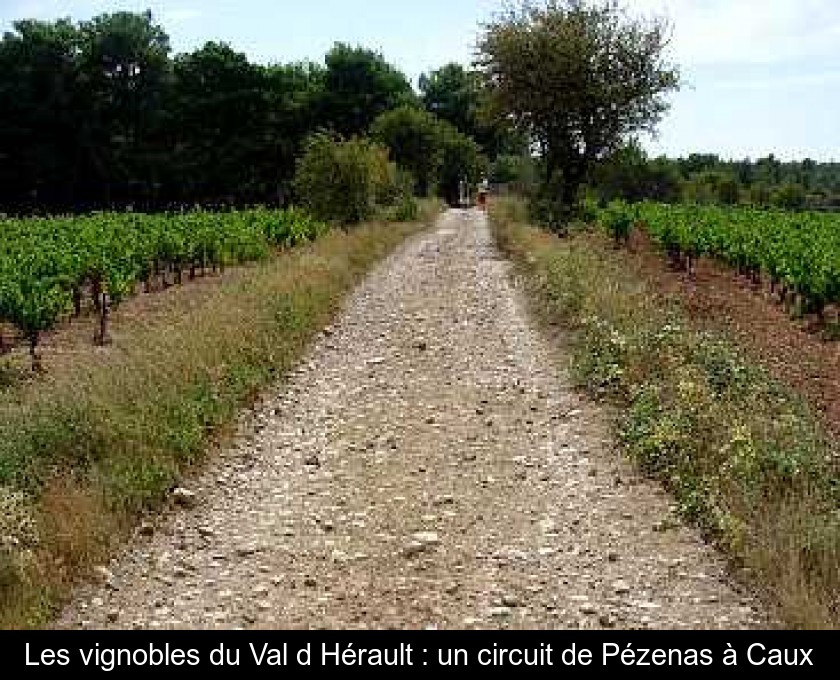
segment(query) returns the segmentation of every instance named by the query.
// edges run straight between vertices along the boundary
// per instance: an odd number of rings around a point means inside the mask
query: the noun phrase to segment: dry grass
[[[738,345],[722,334],[696,329],[689,314],[675,300],[666,305],[625,260],[626,255],[585,232],[563,240],[526,224],[520,205],[504,202],[496,207],[493,222],[501,246],[513,259],[530,286],[535,309],[543,320],[562,328],[562,342],[573,351],[572,368],[582,389],[616,409],[616,434],[636,464],[671,490],[684,517],[698,526],[745,570],[791,628],[835,628],[840,626],[840,466],[837,445],[802,398],[747,360]]]
[[[370,267],[423,224],[378,224],[363,225],[349,232],[333,231],[314,244],[284,253],[201,286],[172,289],[151,302],[139,301],[114,316],[113,345],[104,349],[78,343],[51,363],[50,373],[36,381],[14,382],[3,390],[0,406],[0,497],[35,519],[37,538],[12,541],[6,555],[0,551],[0,626],[16,628],[43,625],[73,579],[103,558],[139,515],[155,508],[190,467],[201,462],[211,440],[220,438],[238,411],[293,365],[316,332],[330,321],[345,296]]]

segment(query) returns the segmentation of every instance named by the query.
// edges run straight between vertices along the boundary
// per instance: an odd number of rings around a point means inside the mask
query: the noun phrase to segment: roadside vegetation
[[[149,13],[115,12],[81,22],[19,20],[0,42],[0,294],[0,627],[43,625],[69,584],[102,560],[144,513],[154,511],[260,390],[280,379],[366,271],[407,236],[429,222],[440,206],[436,197],[457,198],[460,183],[476,183],[495,155],[519,151],[506,126],[477,120],[479,89],[473,73],[453,64],[425,75],[418,94],[403,74],[374,51],[337,43],[320,63],[259,66],[227,45],[211,42],[191,53],[172,56],[168,36]],[[424,168],[407,149],[428,149],[432,162]],[[393,134],[405,118],[421,122]]]
[[[591,397],[614,406],[617,438],[643,471],[662,482],[674,495],[682,514],[752,575],[770,603],[777,604],[780,618],[791,626],[806,628],[838,627],[840,617],[840,451],[802,399],[746,360],[737,346],[721,334],[694,329],[687,313],[677,304],[663,305],[603,236],[583,230],[563,239],[530,225],[522,202],[509,201],[496,204],[491,215],[498,240],[527,282],[536,311],[545,322],[560,329],[560,341],[573,353],[572,374]]]
[[[437,203],[424,201],[419,222],[398,224],[374,221],[347,231],[335,229],[315,241],[206,281],[129,301],[112,316],[113,343],[104,349],[87,343],[73,351],[71,360],[46,353],[47,374],[5,386],[0,404],[0,627],[42,625],[71,582],[107,556],[115,541],[126,534],[140,515],[159,506],[187,472],[204,458],[211,443],[223,436],[238,411],[292,366],[313,336],[328,323],[343,298],[373,264],[434,216]],[[154,309],[135,310],[132,305],[152,302]]]
[[[83,21],[20,20],[0,38],[0,213],[15,215],[85,213],[95,210],[158,212],[201,206],[215,211],[221,207],[286,206],[306,198],[294,192],[296,165],[315,134],[345,141],[372,136],[385,145],[402,170],[414,173],[412,184],[421,199],[431,194],[451,198],[453,164],[456,177],[477,182],[476,172],[501,155],[523,154],[528,144],[505,122],[479,116],[483,94],[477,73],[452,63],[422,75],[417,92],[407,76],[378,53],[360,46],[336,43],[320,61],[259,65],[227,44],[212,41],[189,53],[173,54],[167,33],[151,13],[114,12]],[[421,167],[407,148],[429,148],[428,167]],[[419,124],[393,130],[411,120]]]
[[[563,339],[574,351],[574,374],[589,393],[616,406],[618,435],[632,458],[673,492],[684,515],[751,572],[791,626],[820,627],[840,624],[840,484],[836,442],[826,435],[801,398],[752,365],[726,337],[697,329],[679,304],[662,305],[604,237],[576,227],[599,216],[618,244],[627,243],[642,214],[649,234],[688,275],[703,254],[728,262],[757,286],[765,281],[791,312],[840,319],[840,274],[835,219],[802,211],[840,205],[840,165],[781,161],[773,157],[735,162],[704,153],[677,160],[648,158],[635,139],[656,130],[680,84],[679,68],[668,60],[669,23],[660,17],[635,17],[612,0],[521,0],[483,26],[474,70],[450,63],[421,77],[417,91],[403,73],[374,50],[337,43],[320,63],[256,64],[227,44],[211,42],[190,53],[173,55],[167,34],[150,13],[117,12],[78,22],[22,20],[0,38],[0,455],[0,626],[42,624],[71,582],[101,560],[143,513],[155,509],[262,388],[281,378],[369,266],[428,221],[443,199],[453,205],[485,178],[524,198],[498,201],[492,216],[499,242],[528,280],[540,315],[563,328]],[[86,343],[64,342],[84,328]]]
[[[667,256],[671,267],[693,277],[698,259],[708,257],[728,265],[734,273],[747,279],[758,289],[767,284],[771,295],[794,316],[815,315],[822,324],[826,324],[829,308],[834,312],[833,328],[837,325],[837,306],[840,301],[840,218],[828,213],[771,211],[742,207],[694,206],[674,206],[652,203],[630,204],[614,200],[603,210],[594,210],[597,219],[612,236],[617,244],[629,243],[632,229],[641,228]]]
[[[693,205],[749,206],[761,209],[772,208],[791,211],[814,210],[835,212],[840,209],[840,162],[819,162],[808,158],[792,161],[782,161],[772,154],[757,159],[727,160],[713,153],[694,153],[680,158],[650,157],[636,140],[631,139],[596,165],[590,177],[590,195],[605,203],[618,198],[633,202],[646,200]]]

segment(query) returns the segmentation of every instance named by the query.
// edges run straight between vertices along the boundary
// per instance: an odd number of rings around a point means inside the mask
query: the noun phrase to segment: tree
[[[184,200],[207,202],[227,198],[229,202],[253,200],[262,196],[261,183],[254,160],[260,153],[266,141],[268,103],[265,97],[265,75],[262,68],[250,63],[246,55],[236,52],[225,44],[208,43],[193,53],[178,56],[175,61],[176,86],[173,101],[172,121],[178,182]]]
[[[170,46],[168,37],[161,27],[155,24],[150,11],[142,14],[120,12],[113,14],[103,14],[79,25],[80,39],[79,59],[82,78],[80,93],[88,103],[82,133],[96,171],[89,179],[103,187],[105,203],[130,201],[149,197],[165,153],[156,143],[163,123],[162,113],[171,82]]]
[[[795,211],[803,209],[807,201],[807,195],[803,186],[799,184],[788,183],[781,186],[772,194],[771,199],[772,204],[777,207],[782,209]]]
[[[285,204],[289,198],[296,160],[302,152],[304,143],[316,124],[318,102],[322,92],[325,71],[323,67],[309,61],[268,67],[265,71],[265,82],[267,101],[267,134],[259,158],[267,192],[281,204]]]
[[[749,196],[750,203],[755,206],[762,207],[766,207],[770,205],[771,199],[771,191],[769,185],[763,182],[756,182],[751,186]]]
[[[386,146],[399,168],[411,174],[415,180],[415,194],[426,197],[433,189],[443,198],[453,204],[458,200],[460,183],[476,184],[487,168],[487,163],[477,142],[450,123],[420,109],[404,106],[381,115],[372,125],[372,137]]]
[[[653,200],[667,202],[678,200],[681,188],[679,173],[675,164],[664,158],[659,158],[651,161],[636,139],[616,150],[609,157],[598,163],[591,174],[592,182],[600,198],[605,202],[621,199],[633,202],[645,200]]]
[[[386,146],[390,151],[391,157],[399,167],[411,173],[415,180],[415,193],[420,196],[427,196],[434,187],[443,161],[443,151],[439,120],[434,116],[420,109],[404,106],[382,114],[376,119],[371,127],[371,136]]]
[[[486,97],[480,73],[468,70],[460,64],[449,63],[439,69],[421,75],[419,82],[422,103],[426,110],[438,117],[450,123],[463,134],[475,140],[489,158],[494,159],[501,153],[517,155],[523,153],[527,147],[521,135],[515,133],[507,121],[502,121],[486,115]]]
[[[453,125],[461,132],[476,138],[478,129],[477,115],[481,93],[481,82],[478,74],[466,70],[461,64],[449,63],[441,68],[420,76],[419,85],[421,93],[421,100],[426,110]]]
[[[685,179],[689,179],[694,175],[709,171],[718,170],[722,162],[720,158],[717,154],[697,153],[692,153],[687,158],[678,160],[679,167]]]
[[[511,190],[528,196],[532,191],[535,180],[535,165],[533,157],[529,154],[503,154],[496,157],[489,169],[489,178],[491,183],[498,185],[507,185]]]
[[[445,121],[439,121],[438,131],[442,152],[442,162],[439,174],[438,185],[438,194],[451,205],[455,205],[460,197],[460,185],[463,181],[469,186],[475,186],[486,173],[488,169],[488,165],[477,142],[470,137],[460,132],[456,127]]]
[[[478,61],[495,115],[504,120],[510,119],[533,139],[543,159],[543,176],[538,204],[551,226],[559,228],[578,206],[579,190],[594,163],[619,146],[633,133],[653,131],[668,107],[665,95],[678,87],[678,71],[664,61],[664,51],[668,43],[667,26],[662,19],[632,19],[613,2],[594,3],[583,0],[548,0],[538,4],[526,2],[520,8],[510,10],[488,25],[478,44]]]
[[[167,153],[161,138],[164,121],[163,113],[170,80],[169,41],[166,35],[149,14],[118,13],[102,15],[83,23],[28,21],[17,22],[0,44],[0,156],[8,170],[0,173],[5,204],[23,210],[82,210],[109,204],[132,202],[149,198],[158,184],[160,171],[167,165]]]
[[[345,225],[355,224],[371,217],[375,211],[377,195],[381,193],[383,182],[391,181],[395,174],[389,166],[387,149],[366,139],[358,138],[342,141],[322,133],[313,135],[306,143],[305,150],[297,165],[294,184],[299,200],[316,218]]]
[[[380,114],[416,100],[413,90],[405,75],[386,62],[383,56],[370,50],[352,47],[339,43],[326,55],[326,67],[320,104],[320,122],[335,132],[345,136],[366,134],[371,124]]]
[[[718,183],[716,189],[718,202],[724,205],[737,205],[740,201],[740,185],[734,177],[729,176],[725,176]]]
[[[79,95],[80,69],[76,58],[79,48],[79,32],[67,19],[55,22],[21,21],[14,23],[14,31],[6,33],[0,43],[0,205],[18,210],[48,209],[54,205],[65,209],[74,207],[79,179],[85,175],[82,163],[83,151],[79,132],[84,120],[83,102]]]
[[[805,189],[807,191],[811,189],[813,185],[813,179],[815,171],[817,167],[817,163],[810,158],[806,158],[802,162],[800,167],[801,171],[801,183]]]
[[[782,180],[782,163],[771,153],[765,158],[759,159],[756,163],[756,172],[760,181],[773,185],[779,185]]]

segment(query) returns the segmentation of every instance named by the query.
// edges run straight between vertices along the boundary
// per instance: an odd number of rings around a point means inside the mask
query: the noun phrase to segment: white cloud
[[[164,25],[170,25],[183,23],[197,18],[203,15],[201,12],[195,9],[180,8],[182,9],[165,9],[161,14],[161,20]]]
[[[840,83],[840,69],[831,69],[804,73],[752,78],[741,78],[721,80],[716,81],[713,86],[718,89],[743,91],[744,90],[787,90],[793,88],[813,88]]]
[[[781,62],[836,57],[837,38],[840,33],[840,4],[835,0],[626,0],[631,10],[647,14],[653,13],[667,16],[674,25],[673,53],[678,62],[690,65],[704,65],[730,63],[749,64],[772,64]]]

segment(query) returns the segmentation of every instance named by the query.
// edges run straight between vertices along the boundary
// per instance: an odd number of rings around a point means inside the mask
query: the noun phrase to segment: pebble
[[[178,487],[172,491],[172,498],[177,505],[186,509],[194,509],[197,505],[198,501],[198,497],[196,493],[183,487]]]
[[[106,584],[110,584],[114,582],[114,575],[111,570],[104,566],[96,566],[93,570],[96,577],[102,582]]]
[[[509,618],[512,614],[511,608],[504,606],[500,607],[495,607],[488,610],[488,615],[492,618]]]
[[[625,595],[630,593],[631,589],[629,585],[623,580],[619,580],[614,582],[612,586],[614,592],[618,595]]]
[[[438,546],[441,542],[438,533],[434,532],[418,532],[412,535],[412,541],[422,545],[427,548]]]
[[[60,627],[125,628],[414,629],[494,626],[539,629],[639,627],[639,619],[654,628],[760,627],[767,624],[759,609],[728,585],[725,563],[689,529],[652,534],[656,519],[672,517],[673,499],[634,470],[608,435],[609,416],[594,402],[583,409],[565,374],[566,356],[550,359],[555,350],[528,317],[508,263],[500,259],[480,214],[452,211],[437,228],[410,238],[339,306],[328,330],[298,365],[243,414],[229,446],[221,446],[187,484],[172,492],[172,505],[195,510],[154,518],[154,531],[114,559],[121,590],[111,590],[112,573],[85,585],[56,624]],[[316,245],[301,252],[314,271],[322,263]]]
[[[613,629],[617,626],[617,621],[615,617],[610,614],[603,614],[599,616],[599,623],[602,628],[609,629]]]
[[[522,599],[515,595],[510,594],[502,596],[502,603],[505,607],[512,608],[518,608],[522,606]]]

